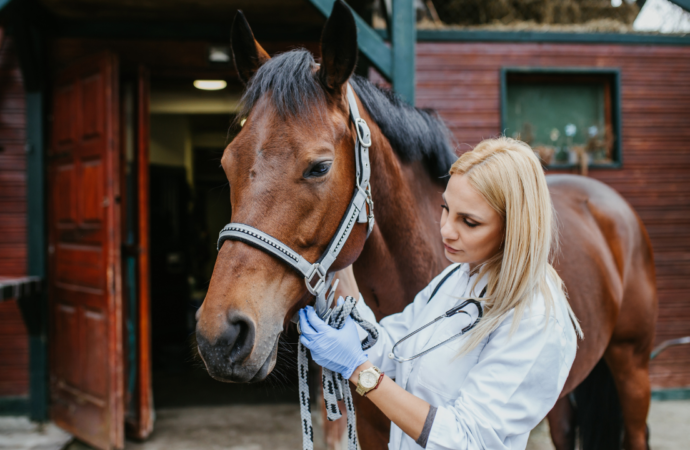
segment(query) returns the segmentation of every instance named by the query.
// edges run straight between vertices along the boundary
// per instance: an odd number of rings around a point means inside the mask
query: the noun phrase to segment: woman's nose
[[[451,220],[447,220],[441,224],[441,235],[444,240],[454,241],[458,239],[458,233],[451,224]]]

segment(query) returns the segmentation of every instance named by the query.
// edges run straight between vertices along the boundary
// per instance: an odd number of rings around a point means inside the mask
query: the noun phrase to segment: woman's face
[[[443,197],[441,225],[441,232],[446,258],[455,263],[469,263],[472,269],[497,253],[504,238],[504,226],[503,219],[471,185],[468,179],[463,175],[456,174],[451,176]]]

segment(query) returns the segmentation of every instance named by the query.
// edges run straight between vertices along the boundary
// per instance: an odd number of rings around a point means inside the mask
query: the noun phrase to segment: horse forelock
[[[265,63],[251,79],[241,100],[241,107],[237,116],[240,120],[247,117],[263,96],[270,98],[270,103],[280,118],[310,118],[323,115],[327,107],[326,95],[315,74],[316,63],[311,53],[303,49],[297,49],[275,56]]]
[[[438,114],[434,110],[417,108],[409,105],[393,92],[373,84],[365,78],[356,75],[350,78],[350,82],[365,108],[390,143],[397,156],[404,162],[422,161],[429,174],[436,178],[447,176],[451,165],[457,158],[454,150],[455,144],[452,134]],[[323,119],[327,112],[328,102],[327,95],[316,74],[317,65],[311,53],[304,49],[296,49],[273,57],[262,66],[250,81],[241,101],[241,109],[237,116],[237,122],[247,117],[263,96],[270,98],[270,105],[281,119],[295,118],[311,121],[317,118]]]

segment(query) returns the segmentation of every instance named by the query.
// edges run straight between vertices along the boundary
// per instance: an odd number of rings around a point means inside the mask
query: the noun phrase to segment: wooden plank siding
[[[16,48],[10,38],[5,37],[0,50],[0,276],[26,276],[27,264],[26,182],[25,127],[25,93],[16,53]],[[29,392],[29,356],[27,331],[15,300],[0,302],[0,397],[9,396],[26,396]]]
[[[690,47],[676,46],[555,44],[526,43],[417,43],[416,106],[436,109],[446,121],[460,144],[459,152],[469,150],[482,139],[497,136],[501,131],[500,102],[500,71],[502,67],[582,67],[617,68],[621,70],[622,150],[623,165],[621,169],[590,170],[590,176],[610,185],[625,197],[639,214],[648,230],[654,249],[660,307],[656,338],[657,344],[663,340],[690,335],[690,148],[687,144],[690,140]],[[651,365],[652,384],[657,388],[690,386],[690,345],[669,350],[658,357]]]

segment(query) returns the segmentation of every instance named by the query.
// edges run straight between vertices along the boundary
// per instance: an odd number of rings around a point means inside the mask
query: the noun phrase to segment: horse
[[[352,264],[362,295],[379,319],[402,310],[449,262],[445,259],[440,236],[440,195],[444,190],[450,165],[457,158],[451,134],[440,117],[432,111],[411,107],[391,93],[354,74],[358,52],[355,21],[347,5],[337,0],[322,33],[319,66],[307,50],[295,50],[272,57],[258,44],[243,14],[238,12],[233,22],[231,47],[238,76],[247,85],[237,123],[239,133],[225,149],[220,161],[230,186],[232,222],[250,225],[278,239],[309,261],[315,261],[327,246],[338,227],[354,190],[356,131],[349,118],[346,88],[351,85],[362,117],[371,129],[371,190],[375,206],[375,224],[367,240],[367,224],[355,224],[331,270],[338,271]],[[573,175],[549,175],[547,179],[560,230],[560,247],[553,264],[565,283],[570,302],[584,331],[571,372],[558,402],[548,416],[553,440],[558,450],[574,450],[577,431],[585,448],[648,449],[646,419],[650,401],[649,360],[658,313],[652,248],[642,222],[619,194],[599,181]],[[301,276],[281,260],[240,240],[225,240],[219,250],[207,295],[197,314],[196,338],[198,351],[211,377],[228,382],[255,382],[265,379],[275,366],[280,336],[287,330],[294,313],[314,300]],[[365,398],[355,395],[360,446],[366,450],[387,448],[390,421]]]

